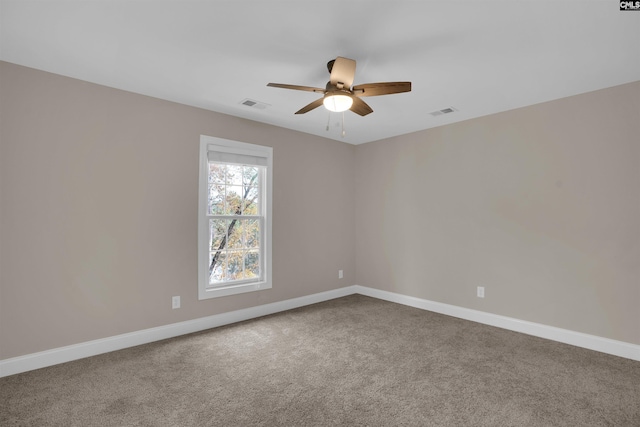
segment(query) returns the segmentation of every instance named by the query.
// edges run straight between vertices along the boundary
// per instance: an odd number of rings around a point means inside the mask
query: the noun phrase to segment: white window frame
[[[198,296],[199,300],[233,295],[272,288],[272,185],[273,149],[269,147],[202,135],[200,139],[199,162],[198,215]],[[249,281],[235,282],[225,286],[210,286],[209,281],[209,233],[208,196],[208,182],[209,166],[208,153],[211,151],[251,156],[266,158],[267,162],[264,178],[261,183],[261,214],[264,220],[260,245],[261,254],[263,258],[261,266],[264,270],[261,278]]]

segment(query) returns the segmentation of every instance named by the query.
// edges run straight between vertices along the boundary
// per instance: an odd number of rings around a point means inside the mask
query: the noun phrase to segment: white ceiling
[[[303,0],[167,1],[127,0],[60,1],[0,0],[0,59],[22,65],[105,85],[355,144],[367,142],[603,88],[640,80],[640,12],[620,11],[618,0],[514,1],[409,1]],[[271,82],[324,87],[329,77],[325,63],[339,55],[357,60],[355,84],[385,81],[412,81],[413,92],[365,99],[375,112],[365,117],[345,112],[346,137],[341,138],[341,113],[331,113],[321,107],[302,116],[293,113],[316,98],[318,94],[266,87]],[[240,104],[246,97],[270,105],[262,111]],[[435,118],[428,113],[452,106],[459,111]],[[325,130],[330,116],[330,131]]]

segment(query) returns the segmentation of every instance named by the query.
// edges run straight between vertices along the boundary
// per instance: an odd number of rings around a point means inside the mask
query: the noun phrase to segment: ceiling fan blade
[[[361,116],[364,116],[373,112],[372,108],[369,105],[359,98],[353,97],[353,103],[350,109],[352,111],[357,114]]]
[[[303,114],[312,110],[322,105],[323,103],[323,98],[319,98],[302,108],[294,114]]]
[[[407,92],[411,91],[411,82],[386,82],[382,83],[371,83],[358,85],[354,86],[352,90],[355,96],[358,97],[375,96],[399,93]]]
[[[274,83],[270,83],[266,86],[273,87],[289,89],[305,91],[309,91],[319,93],[324,93],[325,89],[306,86],[293,85],[285,84]]]
[[[354,79],[356,67],[356,60],[341,57],[337,57],[334,62],[332,68],[330,76],[330,81],[332,85],[338,85],[338,83],[342,83],[346,89],[350,89]]]

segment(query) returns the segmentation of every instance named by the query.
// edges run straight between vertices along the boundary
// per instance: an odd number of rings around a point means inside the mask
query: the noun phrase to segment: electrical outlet
[[[478,286],[477,289],[477,297],[482,298],[486,297],[485,296],[485,288],[480,286]]]
[[[339,270],[338,273],[338,278],[341,279],[343,278],[343,270]]]
[[[173,296],[172,299],[172,309],[176,309],[180,308],[181,305],[180,300],[180,296]]]

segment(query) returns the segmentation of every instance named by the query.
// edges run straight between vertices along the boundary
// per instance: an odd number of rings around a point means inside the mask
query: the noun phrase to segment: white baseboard
[[[640,345],[610,339],[545,325],[489,313],[447,304],[427,300],[382,290],[355,285],[355,292],[364,295],[417,308],[468,320],[505,329],[564,343],[633,360],[640,361]]]
[[[577,346],[634,360],[640,361],[640,346],[628,343],[549,326],[451,305],[357,285],[347,287],[297,298],[206,317],[86,342],[3,360],[0,360],[0,377],[11,375],[139,345],[226,325],[341,297],[356,293],[425,310],[431,311],[501,328]]]
[[[351,286],[320,293],[220,314],[153,328],[58,348],[8,359],[0,360],[0,377],[6,376],[54,365],[109,352],[178,336],[255,318],[308,305],[341,297],[355,293],[355,287]]]

